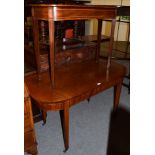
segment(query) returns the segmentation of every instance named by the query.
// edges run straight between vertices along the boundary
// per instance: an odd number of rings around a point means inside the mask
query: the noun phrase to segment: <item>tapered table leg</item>
[[[98,26],[97,39],[97,48],[96,57],[96,61],[98,61],[100,54],[100,49],[101,39],[102,25],[102,19],[98,19]]]
[[[64,110],[60,110],[60,114],[62,129],[63,135],[65,148],[64,152],[66,152],[68,150],[69,146],[69,107],[68,103],[66,104],[65,105]]]
[[[122,83],[123,82],[119,83],[118,84],[114,86],[114,111],[116,111],[118,107],[119,103],[120,96],[122,85]],[[123,80],[122,79],[122,81],[123,81]]]
[[[47,124],[46,123],[47,112],[44,110],[42,110],[42,113],[43,125]]]
[[[33,31],[34,45],[34,49],[36,62],[37,68],[38,79],[41,80],[41,63],[40,56],[39,41],[39,33],[38,20],[34,18],[32,18],[33,20]]]
[[[50,42],[49,51],[50,61],[49,65],[50,75],[50,80],[51,78],[53,89],[55,86],[55,73],[54,69],[56,68],[54,68],[55,56],[55,51],[54,53],[55,49],[55,39],[54,35],[55,31],[54,33],[55,27],[54,21],[50,19],[48,22],[49,22],[49,44]]]
[[[107,69],[109,69],[111,64],[111,59],[113,47],[114,37],[114,33],[116,21],[116,19],[112,19],[111,28],[110,41],[109,46],[108,59],[107,65]]]
[[[90,102],[90,98],[87,99],[88,103]]]

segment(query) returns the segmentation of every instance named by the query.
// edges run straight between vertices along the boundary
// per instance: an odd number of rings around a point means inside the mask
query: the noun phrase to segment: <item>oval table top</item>
[[[25,77],[25,82],[29,90],[30,94],[30,96],[38,102],[42,104],[53,104],[62,103],[66,101],[68,101],[75,98],[79,96],[82,96],[77,101],[73,101],[73,102],[77,102],[88,97],[88,98],[92,96],[105,89],[115,85],[117,82],[117,80],[121,79],[125,76],[126,72],[126,68],[122,65],[111,61],[111,65],[109,70],[108,71],[106,67],[107,65],[107,61],[103,60],[99,60],[98,62],[94,61],[88,61],[79,63],[67,64],[59,66],[55,66],[55,87],[53,88],[50,80],[50,76],[48,71],[45,72],[41,74],[42,79],[38,80],[37,74],[30,75]],[[101,90],[97,88],[99,88],[100,86]],[[84,96],[82,97],[85,93],[85,98]]]

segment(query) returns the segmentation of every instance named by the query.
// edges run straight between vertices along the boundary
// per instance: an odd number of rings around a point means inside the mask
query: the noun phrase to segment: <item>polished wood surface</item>
[[[35,134],[34,125],[32,111],[31,102],[28,89],[26,85],[24,85],[24,151],[33,155],[37,155],[37,147]]]
[[[37,105],[43,112],[43,119],[46,124],[46,112],[50,110],[56,111],[60,111],[61,120],[63,132],[65,148],[65,152],[69,147],[69,111],[70,107],[84,100],[89,100],[91,96],[95,95],[111,87],[114,87],[114,110],[116,110],[118,106],[121,89],[121,85],[126,71],[125,67],[121,65],[114,62],[110,63],[111,59],[110,59],[112,51],[113,38],[117,12],[117,6],[90,5],[65,5],[57,4],[59,5],[43,4],[32,4],[33,31],[35,52],[37,67],[37,74],[33,74],[25,77],[25,82],[29,89],[31,97],[35,100]],[[55,42],[56,42],[54,34],[55,26],[55,21],[72,20],[84,20],[87,19],[98,19],[98,35],[96,43],[96,49],[94,59],[89,59],[86,61],[75,62],[71,64],[69,63],[64,63],[63,65],[59,65],[55,63],[56,57]],[[39,34],[38,21],[41,20],[48,20],[49,38],[49,71],[41,72],[41,62],[39,44]],[[102,22],[103,19],[111,19],[112,23],[110,40],[109,49],[108,60],[104,61],[99,59],[101,38]],[[86,52],[81,50],[82,54]]]
[[[113,33],[115,25],[115,20],[117,13],[117,6],[99,5],[70,5],[60,4],[56,5],[48,4],[34,4],[33,3],[32,8],[33,28],[35,52],[37,67],[38,78],[41,79],[41,61],[39,56],[40,54],[39,43],[39,39],[38,32],[39,34],[38,25],[38,20],[47,20],[49,24],[49,39],[50,47],[49,56],[50,76],[53,87],[55,86],[55,62],[54,64],[55,56],[55,47],[54,26],[54,21],[73,20],[97,19],[98,19],[99,23],[98,36],[97,49],[96,58],[98,61],[99,55],[100,45],[101,39],[99,39],[101,35],[102,21],[102,19],[112,19],[112,24],[110,40],[111,40],[110,44],[108,60],[108,67],[110,67],[110,58],[112,51],[112,45],[111,45],[113,41]]]
[[[69,20],[77,20],[94,19],[92,18],[98,19],[111,18],[115,18],[116,16],[117,10],[117,6],[107,5],[79,5],[61,4],[54,5],[52,4],[35,4],[31,5],[33,7],[32,14],[37,18],[46,20],[47,19],[53,19],[54,21]]]
[[[66,151],[69,146],[69,108],[83,100],[88,99],[92,96],[109,88],[115,86],[114,97],[114,110],[116,110],[118,106],[121,89],[122,82],[124,77],[126,73],[126,68],[123,66],[112,61],[110,69],[107,69],[107,61],[103,60],[99,60],[98,62],[94,61],[90,61],[79,63],[75,63],[71,65],[69,64],[65,64],[62,66],[55,66],[55,86],[53,89],[50,79],[48,71],[41,74],[43,80],[38,80],[37,74],[35,74],[25,77],[25,82],[29,89],[31,97],[35,100],[40,109],[44,109],[44,112],[51,110],[55,111],[61,110],[64,112],[61,114],[64,137],[65,147]]]
[[[86,94],[89,96],[95,95],[93,89],[96,89],[97,84],[100,83],[99,86],[105,85],[111,87],[109,86],[113,86],[116,81],[116,76],[118,80],[118,76],[122,79],[125,74],[125,68],[118,64],[113,62],[111,67],[109,71],[106,69],[106,61],[102,60],[98,61],[100,62],[90,61],[89,61],[81,63],[75,63],[71,65],[69,64],[65,64],[62,66],[56,66],[55,69],[55,88],[52,88],[52,84],[51,84],[48,72],[46,72],[42,73],[42,80],[38,81],[36,74],[34,74],[30,76],[25,77],[25,80],[30,91],[31,97],[37,101],[41,103],[42,101],[41,106],[48,106],[48,103],[52,104],[61,102],[71,100],[75,97],[77,97]],[[44,104],[45,100],[47,102]],[[47,110],[49,110],[48,107]],[[71,102],[70,105],[71,107]]]

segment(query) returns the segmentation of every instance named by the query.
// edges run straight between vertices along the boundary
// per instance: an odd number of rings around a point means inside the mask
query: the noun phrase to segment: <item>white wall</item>
[[[91,0],[91,3],[93,4],[97,4],[100,5],[98,4],[103,5],[120,5],[121,4],[121,0]],[[130,5],[130,0],[122,0],[122,5]]]
[[[115,32],[114,39],[120,41],[126,41],[128,37],[129,25],[126,23],[120,23],[119,27],[119,31],[117,31],[118,29],[118,23],[116,23],[115,30]],[[90,22],[86,21],[86,35],[94,35],[92,34],[96,35],[97,33],[97,20],[91,20]],[[121,0],[91,0],[91,4],[98,5],[121,5]],[[110,35],[110,31],[111,25],[109,22],[103,22],[102,34],[106,35]],[[122,0],[122,5],[125,5],[130,6],[130,0]]]

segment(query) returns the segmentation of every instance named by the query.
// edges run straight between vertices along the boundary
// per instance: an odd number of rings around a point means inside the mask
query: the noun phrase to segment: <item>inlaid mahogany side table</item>
[[[109,47],[109,51],[107,67],[109,68],[110,66],[110,59],[112,51],[114,34],[114,30],[116,21],[117,11],[117,6],[107,5],[77,5],[59,4],[55,5],[51,4],[33,4],[31,5],[32,9],[33,31],[34,43],[34,47],[36,60],[37,68],[38,78],[41,79],[41,64],[39,40],[39,25],[38,27],[39,20],[43,20],[48,21],[49,37],[49,60],[50,76],[53,87],[54,87],[55,81],[55,35],[54,37],[55,26],[54,22],[56,21],[75,20],[86,20],[97,19],[98,21],[97,49],[96,54],[96,62],[99,58],[100,46],[101,40],[102,20],[109,19],[111,19],[112,26],[111,27],[110,43]]]

